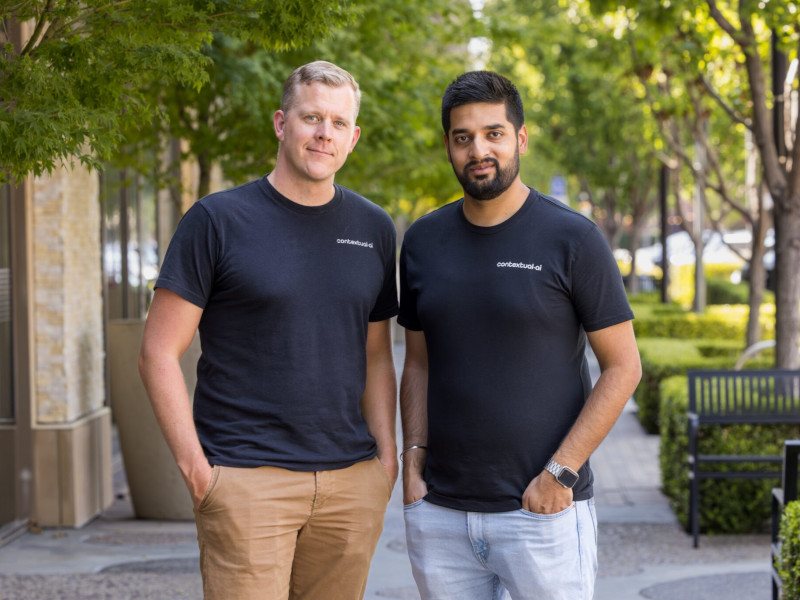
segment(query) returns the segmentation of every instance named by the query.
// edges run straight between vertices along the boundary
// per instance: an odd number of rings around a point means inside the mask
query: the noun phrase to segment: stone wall
[[[33,186],[33,266],[35,354],[35,409],[36,423],[42,425],[72,422],[101,408],[104,403],[104,384],[100,236],[100,216],[97,174],[79,166],[57,169],[51,175],[35,178]]]

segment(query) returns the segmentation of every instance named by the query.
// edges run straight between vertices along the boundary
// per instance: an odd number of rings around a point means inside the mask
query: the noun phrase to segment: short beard
[[[486,201],[494,199],[509,189],[519,173],[520,165],[519,150],[517,150],[513,159],[505,168],[501,168],[498,161],[493,158],[488,158],[481,161],[471,161],[466,165],[461,173],[453,170],[465,194],[478,201]],[[470,178],[469,169],[481,163],[489,162],[494,165],[496,173],[494,177],[480,180]]]

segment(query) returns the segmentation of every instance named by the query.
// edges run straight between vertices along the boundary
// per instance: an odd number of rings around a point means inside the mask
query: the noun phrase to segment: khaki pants
[[[376,457],[336,471],[298,472],[270,466],[251,468],[214,467],[209,488],[195,513],[197,526],[205,600],[356,600],[363,597],[371,558],[382,529],[385,510],[391,491],[391,482]]]

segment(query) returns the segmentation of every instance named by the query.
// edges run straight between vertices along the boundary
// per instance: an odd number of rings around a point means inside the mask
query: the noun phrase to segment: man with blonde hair
[[[205,598],[210,599],[353,599],[363,597],[370,560],[382,528],[384,513],[397,473],[395,438],[395,378],[391,354],[389,320],[397,311],[395,276],[395,234],[391,219],[383,210],[352,191],[335,184],[333,178],[355,146],[361,132],[356,124],[360,98],[359,86],[350,74],[329,62],[319,61],[297,68],[285,83],[281,107],[274,115],[274,129],[280,144],[274,170],[262,179],[200,199],[184,216],[167,251],[148,318],[140,358],[140,369],[156,415],[194,501]],[[178,362],[199,327],[202,350],[192,411]]]

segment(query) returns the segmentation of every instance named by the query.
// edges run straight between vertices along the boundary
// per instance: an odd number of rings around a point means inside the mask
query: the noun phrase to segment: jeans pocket
[[[558,519],[570,513],[576,507],[573,501],[568,507],[561,511],[550,514],[535,513],[522,508],[519,509],[519,512],[524,515],[533,519],[544,521],[550,521]]]
[[[592,522],[594,534],[595,544],[597,544],[598,538],[598,530],[596,513],[595,502],[594,498],[590,498],[588,501],[588,506]]]
[[[217,487],[219,479],[219,475],[221,467],[217,465],[212,465],[212,474],[207,488],[196,510],[201,510],[205,508],[208,504],[211,497],[212,493]]]
[[[424,498],[420,498],[407,505],[403,505],[403,509],[405,510],[409,510],[415,508],[419,506],[424,502]]]

